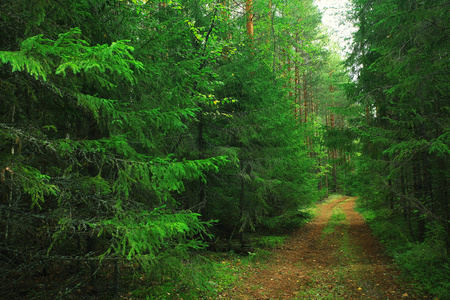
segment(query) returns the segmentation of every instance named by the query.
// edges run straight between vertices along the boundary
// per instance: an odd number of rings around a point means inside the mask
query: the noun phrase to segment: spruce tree
[[[447,33],[449,28],[448,5],[445,1],[354,1],[354,19],[360,27],[355,35],[354,50],[349,60],[357,77],[355,85],[350,91],[353,108],[359,115],[353,122],[353,131],[360,137],[358,141],[362,155],[356,160],[360,191],[372,207],[396,217],[390,220],[403,220],[409,241],[427,249],[428,256],[417,266],[433,264],[438,270],[443,268],[437,257],[448,257],[450,242],[448,193],[449,195],[448,176],[449,145],[448,132],[449,119],[448,112],[449,79],[448,70],[448,42]],[[428,283],[439,294],[446,289],[438,284],[435,278]],[[408,252],[402,254],[407,257],[417,251],[411,246]]]

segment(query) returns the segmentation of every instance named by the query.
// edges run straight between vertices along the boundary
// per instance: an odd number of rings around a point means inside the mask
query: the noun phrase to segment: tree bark
[[[252,38],[253,38],[254,31],[253,22],[253,0],[246,0],[246,8],[245,8],[247,19],[246,27],[247,29],[247,35]]]

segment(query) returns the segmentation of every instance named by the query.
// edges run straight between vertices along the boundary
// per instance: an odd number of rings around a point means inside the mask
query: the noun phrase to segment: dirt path
[[[385,255],[381,246],[373,236],[370,229],[359,214],[354,210],[356,198],[342,197],[329,202],[319,205],[317,217],[311,222],[293,234],[289,241],[276,251],[267,268],[256,270],[252,276],[243,279],[239,287],[230,292],[229,299],[380,299],[428,299],[423,295],[417,295],[411,286],[400,281],[398,272],[391,259]]]

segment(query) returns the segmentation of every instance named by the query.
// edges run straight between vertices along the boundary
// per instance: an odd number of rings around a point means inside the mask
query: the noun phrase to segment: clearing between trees
[[[266,268],[255,269],[252,274],[244,277],[238,286],[219,297],[229,299],[429,299],[433,298],[418,291],[414,284],[404,282],[401,278],[401,274],[391,258],[386,255],[381,245],[373,235],[370,229],[359,213],[354,210],[356,198],[343,196],[319,205],[317,215],[312,222],[297,230],[287,242],[277,249]]]

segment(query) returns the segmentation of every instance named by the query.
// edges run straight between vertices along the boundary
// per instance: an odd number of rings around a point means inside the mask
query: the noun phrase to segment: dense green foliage
[[[189,249],[200,249],[205,245],[199,237],[211,223],[201,221],[200,215],[180,206],[172,194],[184,192],[186,180],[205,180],[206,172],[215,172],[228,160],[223,156],[204,158],[186,158],[175,155],[166,140],[169,135],[185,134],[198,109],[193,96],[196,83],[204,75],[198,67],[200,59],[192,56],[191,63],[175,67],[177,61],[186,62],[177,54],[158,54],[171,43],[190,49],[190,41],[186,39],[191,33],[189,26],[166,39],[145,48],[145,42],[161,36],[151,30],[159,19],[162,23],[169,13],[174,13],[175,21],[184,22],[184,16],[176,11],[157,10],[159,16],[146,18],[145,8],[122,2],[112,3],[107,1],[51,3],[37,1],[25,2],[12,1],[2,7],[2,32],[1,72],[2,152],[2,254],[9,258],[2,271],[3,281],[27,275],[62,273],[64,280],[58,290],[62,297],[78,287],[93,285],[99,265],[114,266],[116,278],[123,262],[138,264],[156,275],[162,264],[180,269],[172,260],[186,258]],[[187,79],[179,73],[193,73]],[[117,277],[112,290],[118,290]],[[120,27],[124,32],[110,31]],[[65,275],[67,268],[75,270]]]
[[[350,90],[351,108],[353,116],[352,130],[359,154],[354,160],[356,170],[352,177],[353,186],[363,198],[362,205],[374,213],[369,213],[377,231],[393,248],[393,254],[406,269],[425,284],[431,291],[443,298],[449,298],[449,291],[450,211],[449,194],[450,190],[449,87],[449,40],[450,20],[449,16],[450,4],[445,1],[394,1],[358,0],[354,2],[353,18],[358,26],[352,55],[348,61],[357,77],[354,87]]]
[[[316,95],[326,95],[329,91],[317,88],[316,82],[325,82],[327,52],[322,49],[318,13],[310,0],[288,5],[282,1],[260,1],[254,7],[255,34],[245,34],[246,16],[243,3],[203,1],[32,1],[3,1],[0,5],[0,101],[1,237],[0,241],[2,294],[17,293],[37,298],[76,297],[76,293],[117,293],[120,289],[120,277],[135,273],[151,287],[145,294],[156,298],[158,293],[206,294],[214,291],[208,278],[207,264],[194,251],[204,248],[213,235],[229,239],[240,237],[242,244],[248,243],[244,233],[265,229],[290,228],[303,222],[308,215],[299,210],[320,198],[317,188],[328,166],[320,160],[325,157],[318,111],[312,103]],[[304,95],[304,121],[299,120],[300,94]],[[302,91],[298,78],[294,83],[295,70],[303,75]]]

